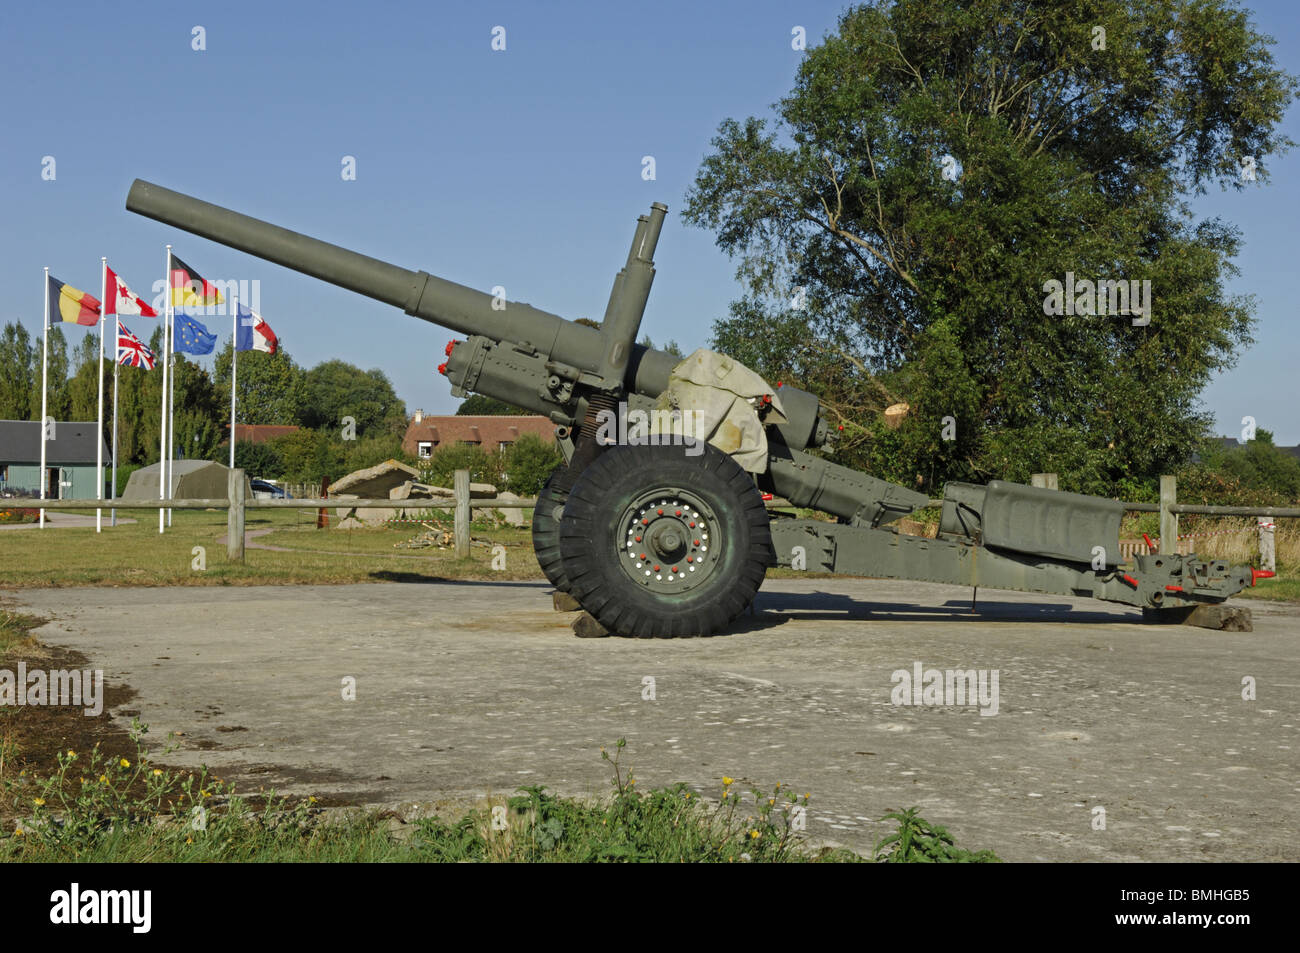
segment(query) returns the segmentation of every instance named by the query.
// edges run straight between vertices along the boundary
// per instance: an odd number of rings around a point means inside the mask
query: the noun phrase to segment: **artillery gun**
[[[1148,617],[1181,617],[1196,607],[1219,603],[1255,582],[1257,571],[1191,555],[1146,554],[1121,562],[1118,533],[1124,505],[1116,501],[999,481],[946,485],[936,539],[900,533],[896,520],[930,503],[923,493],[858,472],[807,451],[828,445],[832,432],[816,395],[788,386],[770,387],[756,374],[722,355],[699,350],[685,360],[635,343],[655,272],[653,258],[667,209],[657,202],[638,221],[625,265],[616,277],[598,329],[519,303],[505,301],[421,271],[408,270],[137,179],[128,194],[126,209],[400,308],[406,313],[468,336],[448,344],[440,370],[458,397],[474,390],[552,419],[564,460],[539,495],[532,531],[535,552],[546,577],[613,633],[646,637],[705,636],[724,629],[751,604],[769,566],[1086,597],[1140,607]],[[836,517],[834,523],[768,513],[763,493]],[[638,416],[660,426],[628,430],[625,419]]]

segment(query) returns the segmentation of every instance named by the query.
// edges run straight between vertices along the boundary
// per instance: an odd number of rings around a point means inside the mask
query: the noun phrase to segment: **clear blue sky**
[[[9,3],[0,8],[0,136],[0,287],[0,324],[17,318],[39,334],[41,268],[98,296],[101,254],[140,293],[163,275],[165,242],[207,278],[260,279],[262,314],[305,367],[335,357],[386,371],[409,410],[450,413],[457,403],[434,369],[451,334],[389,307],[125,212],[124,195],[137,176],[408,267],[419,268],[483,290],[502,284],[510,297],[565,316],[599,318],[637,217],[656,199],[671,208],[657,256],[658,275],[642,329],[658,342],[674,337],[687,350],[706,343],[712,323],[738,293],[733,264],[714,247],[712,234],[683,226],[675,214],[721,119],[762,114],[790,88],[799,55],[789,45],[792,26],[805,26],[810,44],[833,27],[843,3],[360,3],[323,0],[312,3]],[[1239,224],[1246,239],[1232,291],[1256,295],[1258,343],[1204,393],[1222,433],[1235,434],[1248,414],[1288,445],[1300,442],[1300,322],[1296,318],[1300,151],[1273,163],[1273,182],[1245,193],[1209,194],[1195,208]],[[1300,3],[1262,0],[1250,5],[1257,27],[1279,40],[1274,52],[1285,69],[1300,75]],[[357,157],[357,181],[340,178],[342,156]],[[506,27],[506,52],[489,49],[495,25]],[[643,155],[656,157],[657,181],[641,179]],[[56,181],[41,180],[42,156],[56,157]],[[206,28],[206,52],[190,49],[193,26]],[[1285,129],[1300,142],[1300,122],[1292,109]],[[145,338],[152,322],[138,319],[133,331]]]

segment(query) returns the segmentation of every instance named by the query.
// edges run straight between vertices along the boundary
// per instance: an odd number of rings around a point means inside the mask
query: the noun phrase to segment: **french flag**
[[[269,325],[257,314],[240,303],[238,307],[238,316],[235,343],[236,349],[242,351],[256,350],[271,354],[275,354],[278,346],[276,336]]]

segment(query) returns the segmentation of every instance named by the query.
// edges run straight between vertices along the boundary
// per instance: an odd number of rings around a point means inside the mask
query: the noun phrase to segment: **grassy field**
[[[532,551],[529,530],[475,522],[470,559],[456,560],[453,549],[407,549],[397,547],[426,531],[421,524],[397,524],[390,527],[358,529],[315,529],[313,511],[248,511],[247,531],[270,531],[250,541],[243,564],[230,563],[225,552],[226,512],[174,510],[172,526],[159,535],[156,510],[130,513],[139,522],[107,527],[98,535],[92,526],[0,531],[0,583],[8,588],[93,585],[217,585],[314,584],[439,579],[544,579]],[[504,546],[505,569],[493,569],[493,545]],[[283,552],[255,547],[264,545],[282,548]]]

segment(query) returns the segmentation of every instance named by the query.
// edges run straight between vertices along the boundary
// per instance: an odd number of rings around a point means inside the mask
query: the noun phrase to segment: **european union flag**
[[[212,354],[217,339],[216,335],[210,333],[204,325],[185,313],[178,311],[174,313],[175,317],[176,351],[198,355]]]

